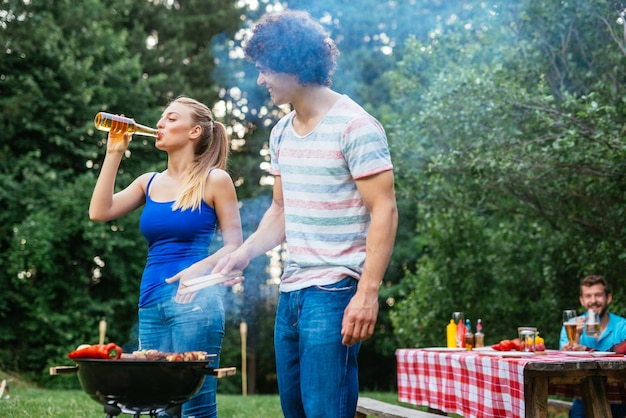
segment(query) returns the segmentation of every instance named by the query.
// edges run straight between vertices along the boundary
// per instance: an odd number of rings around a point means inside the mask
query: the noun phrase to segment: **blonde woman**
[[[209,273],[219,258],[240,246],[242,242],[241,223],[234,183],[225,169],[229,152],[229,139],[224,125],[214,120],[210,108],[191,98],[179,97],[166,108],[157,124],[158,132],[156,148],[167,153],[167,168],[163,172],[142,174],[121,192],[113,193],[118,169],[131,136],[109,133],[106,154],[90,203],[89,215],[92,220],[105,222],[125,215],[143,206],[140,228],[148,243],[147,261],[141,280],[139,303],[139,349],[154,349],[165,352],[203,351],[218,355],[215,365],[219,365],[219,356],[224,330],[223,286],[212,286],[190,294],[179,294],[184,279]],[[182,406],[182,417],[217,417],[216,394],[216,378],[207,377],[201,391]],[[209,255],[209,245],[219,225],[223,238],[223,248]]]

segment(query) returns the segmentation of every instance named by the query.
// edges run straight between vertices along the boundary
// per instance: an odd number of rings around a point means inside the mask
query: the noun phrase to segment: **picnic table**
[[[578,397],[584,400],[587,415],[599,418],[611,418],[609,402],[622,403],[626,400],[626,357],[604,353],[578,353],[549,350],[543,354],[507,352],[499,353],[489,349],[471,351],[433,347],[421,349],[404,348],[396,350],[399,401],[428,407],[433,410],[461,415],[465,418],[480,417],[505,417],[547,418],[548,396]]]

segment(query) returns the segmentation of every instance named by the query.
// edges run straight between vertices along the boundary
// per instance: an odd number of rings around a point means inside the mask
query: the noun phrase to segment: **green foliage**
[[[175,2],[157,1],[148,3],[124,0],[124,6],[118,9],[119,26],[128,28],[129,35],[126,47],[135,55],[139,57],[144,72],[147,76],[151,91],[157,96],[158,103],[162,105],[181,94],[191,96],[211,106],[217,99],[219,86],[214,83],[212,74],[216,64],[211,47],[212,39],[218,35],[232,34],[239,26],[242,12],[234,1],[179,0]]]

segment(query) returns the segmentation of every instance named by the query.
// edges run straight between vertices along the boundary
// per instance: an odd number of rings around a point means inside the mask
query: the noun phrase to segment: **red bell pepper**
[[[119,346],[114,343],[107,344],[99,344],[93,345],[80,349],[74,350],[67,356],[71,359],[111,359],[116,360],[120,358],[122,354],[122,350]]]
[[[513,344],[513,350],[520,351],[521,351],[521,343],[520,338],[516,338],[512,340],[511,340]]]

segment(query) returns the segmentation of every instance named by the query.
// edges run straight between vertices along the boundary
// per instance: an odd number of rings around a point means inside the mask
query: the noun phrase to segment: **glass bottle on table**
[[[469,319],[466,319],[465,328],[466,326],[466,332],[464,340],[465,342],[465,348],[469,351],[471,351],[474,347],[474,335],[471,329],[471,324]]]
[[[481,318],[477,320],[476,328],[476,332],[474,335],[474,347],[478,348],[479,347],[484,347],[484,335],[482,331],[482,323]]]

